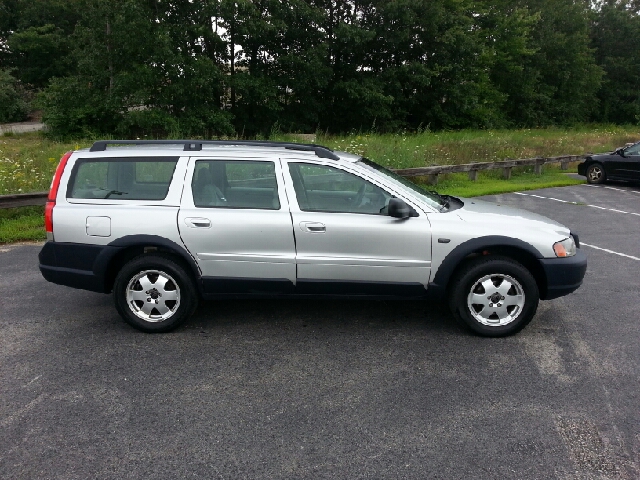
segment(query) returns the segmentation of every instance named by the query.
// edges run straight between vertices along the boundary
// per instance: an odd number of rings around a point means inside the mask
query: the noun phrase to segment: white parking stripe
[[[640,216],[640,213],[630,212],[620,210],[616,209],[608,208],[595,205],[581,203],[577,202],[567,201],[551,197],[546,197],[538,195],[530,194],[519,192],[514,192],[515,194],[523,196],[528,196],[543,199],[547,199],[560,202],[565,203],[576,205],[581,205],[602,210],[610,211],[618,213],[627,214],[629,215]]]
[[[579,185],[595,188],[603,188],[617,191],[629,193],[640,194],[640,191],[631,190],[627,189],[623,189],[607,186],[603,186],[588,184],[581,184]]]
[[[587,244],[581,241],[579,246],[585,246],[599,250],[609,253],[613,254],[627,258],[638,261],[640,261],[640,258],[633,256],[613,251],[609,249],[598,247],[593,245]]]

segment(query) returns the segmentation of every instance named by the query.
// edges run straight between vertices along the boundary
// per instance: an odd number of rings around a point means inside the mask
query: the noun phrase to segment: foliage
[[[22,82],[36,88],[42,88],[46,86],[49,80],[54,77],[64,77],[73,67],[73,63],[69,55],[71,51],[71,45],[64,31],[51,23],[40,27],[30,27],[22,31],[14,33],[9,39],[8,45],[13,54],[12,63]]]
[[[155,0],[0,0],[0,65],[15,68],[15,77],[35,91],[42,90],[41,105],[52,134],[59,136],[111,135],[130,136],[264,136],[275,130],[306,132],[397,132],[402,130],[527,127],[576,124],[587,121],[637,122],[640,111],[640,63],[638,2],[623,0],[591,2],[584,0],[347,0],[202,0],[196,3]]]
[[[599,12],[593,15],[592,37],[598,63],[602,66],[605,72],[603,87],[599,92],[600,108],[598,117],[606,121],[619,123],[628,122],[640,123],[640,16],[638,16],[638,6],[626,1],[617,2],[609,1],[602,5]]]
[[[25,98],[25,92],[20,84],[11,74],[8,70],[0,70],[0,123],[7,122],[15,122],[25,120],[29,112],[29,105]]]
[[[8,136],[0,136],[0,195],[20,193],[47,191],[51,184],[51,180],[61,156],[68,151],[88,146],[91,142],[83,141],[62,143],[46,138],[41,133],[27,133]]]

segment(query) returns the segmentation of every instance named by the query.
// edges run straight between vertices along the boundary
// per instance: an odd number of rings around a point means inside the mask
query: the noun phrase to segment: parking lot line
[[[612,250],[600,247],[585,243],[581,241],[580,244],[581,246],[585,246],[599,250],[609,253],[628,258],[633,260],[640,261],[640,258],[618,252],[612,251]]]
[[[618,188],[607,186],[603,186],[587,184],[580,184],[581,186],[585,186],[595,188],[603,188],[617,191],[629,193],[640,194],[640,191],[625,189]]]
[[[621,210],[610,208],[603,207],[595,205],[580,203],[579,202],[567,201],[551,197],[547,197],[538,195],[530,194],[519,192],[513,192],[517,195],[533,197],[542,199],[546,199],[569,204],[585,206],[602,210],[612,211],[613,212],[631,215],[640,216],[640,213],[633,212],[629,212]]]

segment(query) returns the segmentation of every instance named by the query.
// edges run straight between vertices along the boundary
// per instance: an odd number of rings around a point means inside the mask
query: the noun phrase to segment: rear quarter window
[[[179,157],[137,158],[116,158],[80,159],[75,163],[71,176],[67,192],[67,198],[76,199],[107,199],[130,200],[162,200],[166,198]]]

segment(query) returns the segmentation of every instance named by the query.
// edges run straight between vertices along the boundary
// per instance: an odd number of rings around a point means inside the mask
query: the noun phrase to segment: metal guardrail
[[[26,206],[36,206],[45,205],[48,196],[48,192],[35,192],[37,193],[32,193],[9,195],[0,195],[0,209],[5,208],[12,208]]]
[[[508,159],[503,161],[450,165],[421,167],[393,170],[398,174],[405,177],[409,177],[424,176],[428,177],[431,184],[437,184],[437,179],[439,174],[468,172],[470,180],[476,181],[478,171],[484,170],[499,169],[503,169],[503,177],[508,180],[511,176],[511,168],[521,166],[529,166],[533,165],[535,174],[541,174],[543,165],[553,163],[560,163],[562,171],[568,168],[569,163],[583,160],[587,155],[565,155],[556,157],[539,157],[524,159]]]
[[[503,176],[506,180],[511,177],[511,171],[513,167],[533,165],[535,174],[541,174],[543,165],[553,163],[561,163],[561,169],[566,170],[570,162],[581,161],[586,155],[566,155],[555,157],[540,157],[525,159],[518,159],[493,162],[487,162],[453,165],[433,166],[412,168],[393,170],[400,175],[406,177],[427,176],[431,184],[436,184],[439,174],[468,172],[470,180],[476,180],[478,172],[482,170],[503,169]],[[48,192],[8,195],[0,195],[0,208],[12,208],[24,206],[34,206],[45,205]]]

